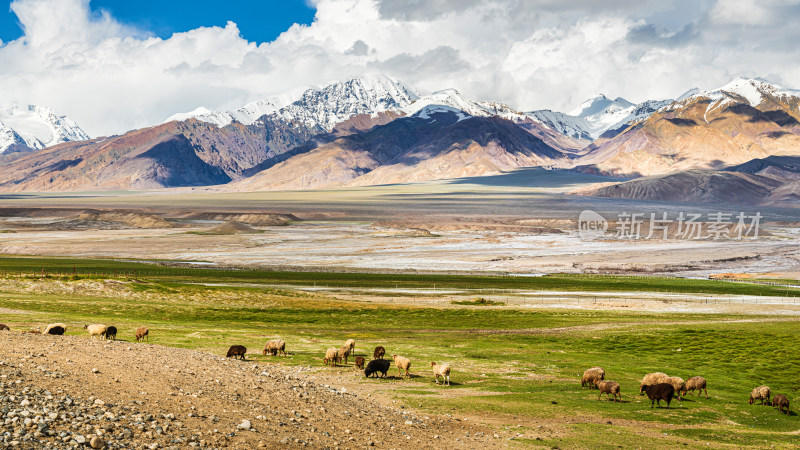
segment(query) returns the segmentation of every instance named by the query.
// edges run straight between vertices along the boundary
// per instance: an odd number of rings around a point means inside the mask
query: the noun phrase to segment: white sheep
[[[642,391],[642,387],[647,386],[654,385],[662,383],[668,383],[669,376],[664,373],[658,372],[653,373],[646,374],[642,381],[640,387],[640,394]]]
[[[354,354],[355,350],[355,345],[356,343],[354,339],[348,339],[345,343],[344,345],[350,347],[350,354]]]
[[[597,382],[604,380],[605,372],[603,368],[599,367],[593,367],[585,370],[581,380],[581,385],[584,386],[588,385],[591,388],[595,388]]]
[[[351,354],[351,347],[348,345],[343,345],[338,351],[338,356],[339,362],[344,361],[345,366],[347,363],[347,361]]]
[[[332,348],[327,349],[325,357],[322,362],[327,366],[329,362],[333,367],[337,364],[338,360],[338,350],[334,347],[330,347]]]
[[[449,379],[451,368],[448,364],[439,364],[435,362],[431,362],[431,367],[433,368],[433,372],[435,379],[436,384],[439,384],[439,377],[441,376],[443,381],[446,385],[450,386],[450,379]]]
[[[107,326],[100,324],[95,324],[91,325],[85,325],[84,328],[89,333],[90,337],[97,337],[104,338],[107,330]]]
[[[398,372],[399,376],[408,377],[410,376],[409,371],[411,365],[411,361],[407,358],[397,355],[393,355],[393,357],[395,364],[398,368]],[[403,370],[405,371],[405,375],[402,374]]]
[[[682,401],[680,393],[685,387],[685,380],[680,377],[668,377],[666,383],[671,384],[675,390],[678,399]]]
[[[287,356],[285,349],[285,342],[281,339],[275,339],[267,342],[263,350],[263,356],[269,354],[275,356],[282,353],[284,357]]]
[[[755,400],[760,400],[762,405],[766,402],[769,406],[770,402],[770,398],[771,392],[769,387],[762,385],[752,390],[749,400],[749,404],[753,404]]]

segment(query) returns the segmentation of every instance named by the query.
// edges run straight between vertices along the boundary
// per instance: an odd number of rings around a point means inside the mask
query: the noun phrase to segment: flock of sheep
[[[366,377],[377,376],[385,377],[390,367],[390,361],[383,358],[386,350],[383,346],[376,346],[373,352],[373,359],[366,363],[364,356],[355,356],[355,364],[358,369],[363,369]],[[348,360],[354,353],[356,343],[354,339],[349,339],[339,348],[331,347],[326,350],[322,364],[334,366],[343,362],[347,364]],[[442,364],[431,362],[435,383],[440,384],[440,377],[443,384],[450,386],[450,375],[451,367],[447,364]],[[281,354],[286,355],[285,342],[281,338],[267,341],[261,354],[274,356]],[[394,364],[398,369],[398,376],[405,377],[410,377],[411,360],[403,356],[393,355]],[[244,359],[247,351],[246,347],[241,345],[232,345],[225,356],[230,357]]]
[[[651,409],[656,404],[660,407],[660,401],[665,401],[668,409],[673,397],[677,396],[678,400],[682,400],[681,395],[686,396],[688,392],[696,391],[699,398],[701,392],[705,393],[705,397],[708,398],[706,378],[699,376],[695,376],[685,381],[679,377],[672,377],[660,372],[646,374],[640,383],[640,394],[645,393],[651,401]],[[605,371],[600,367],[593,367],[584,371],[581,381],[581,385],[599,389],[598,401],[605,392],[609,400],[613,394],[615,401],[621,401],[620,383],[613,381],[605,380]],[[770,388],[766,386],[760,386],[753,389],[750,395],[749,404],[753,404],[755,400],[760,400],[762,405],[767,404],[779,409],[779,412],[789,414],[789,399],[783,394],[775,395],[770,402]]]
[[[688,393],[696,391],[698,398],[702,392],[708,398],[706,378],[699,376],[694,376],[685,381],[679,377],[672,377],[660,372],[646,374],[640,383],[640,394],[645,393],[651,401],[651,408],[665,400],[668,409],[675,394],[679,400]],[[599,389],[598,401],[604,392],[609,400],[613,394],[615,402],[622,399],[620,384],[615,381],[605,380],[605,371],[600,367],[593,367],[584,371],[580,385]],[[364,356],[355,356],[355,364],[358,369],[363,369],[366,377],[377,376],[386,377],[390,367],[390,362],[384,358],[385,350],[384,346],[376,346],[373,352],[373,359],[366,363]],[[789,400],[785,395],[779,394],[771,398],[771,389],[765,385],[752,389],[749,399],[751,406],[757,399],[762,404],[772,405],[782,413],[789,413]],[[326,350],[322,363],[328,365],[347,364],[349,358],[354,353],[356,343],[354,339],[349,339],[339,348],[331,347]],[[100,324],[83,326],[89,335],[100,339],[116,339],[117,327]],[[439,378],[446,385],[450,385],[450,365],[431,362],[435,383],[440,384]],[[286,343],[281,339],[273,339],[265,344],[262,354],[274,356],[281,355],[286,356]],[[393,355],[393,360],[398,370],[398,376],[410,377],[411,359],[397,355]],[[65,335],[67,327],[62,323],[54,323],[48,325],[43,332],[35,329],[26,333],[57,335]],[[232,345],[225,356],[244,359],[247,349],[241,345]],[[147,327],[138,327],[135,331],[136,342],[149,340],[149,331]],[[11,330],[6,324],[0,324],[0,330]]]
[[[99,324],[93,324],[91,325],[84,325],[83,329],[86,330],[90,337],[115,340],[117,335],[117,328],[114,326],[110,326]],[[68,327],[62,323],[53,323],[46,326],[44,332],[38,329],[27,331],[24,333],[35,334],[58,335],[64,335]],[[146,327],[138,327],[135,331],[135,337],[137,342],[147,339],[149,343],[149,329]],[[4,324],[0,324],[0,330],[11,330],[8,326]]]

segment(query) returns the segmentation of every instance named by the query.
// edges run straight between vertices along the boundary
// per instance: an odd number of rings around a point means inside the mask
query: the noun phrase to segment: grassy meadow
[[[800,418],[793,412],[786,416],[767,406],[747,405],[749,390],[763,383],[788,396],[794,412],[800,405],[800,322],[793,317],[518,308],[473,303],[420,306],[348,299],[346,295],[300,291],[286,286],[319,283],[352,287],[397,285],[401,287],[457,287],[578,291],[693,292],[709,294],[784,295],[787,288],[720,281],[562,275],[530,278],[443,275],[347,274],[174,268],[129,262],[0,257],[0,320],[15,331],[41,327],[55,321],[68,323],[68,334],[83,334],[82,323],[111,323],[119,328],[119,339],[132,340],[134,327],[148,325],[152,343],[222,353],[233,343],[247,345],[249,359],[289,365],[311,366],[349,381],[381,385],[380,394],[423,412],[466,415],[522,434],[511,446],[552,448],[671,447],[792,447],[800,443]],[[401,354],[412,359],[412,379],[398,379],[394,366],[387,380],[364,380],[352,367],[323,368],[321,360],[326,348],[340,345],[349,337],[357,340],[356,354],[369,355],[376,344],[385,346],[388,354]],[[650,402],[638,394],[639,381],[646,372],[662,371],[686,379],[697,374],[707,377],[710,399],[691,397],[672,403],[672,408],[650,408]],[[598,391],[580,387],[579,379],[585,367],[603,366],[608,378],[622,385],[623,403],[596,400]],[[431,360],[451,362],[453,387],[445,388],[433,384],[429,365]],[[285,339],[290,356],[286,358],[260,356],[264,341],[277,337]],[[227,286],[206,286],[199,283],[223,283]],[[250,287],[252,283],[282,287]]]

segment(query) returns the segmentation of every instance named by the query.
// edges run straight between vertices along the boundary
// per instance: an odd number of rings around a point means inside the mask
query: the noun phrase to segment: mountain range
[[[49,108],[31,105],[20,107],[16,105],[0,106],[0,153],[24,152],[36,150],[70,141],[89,140],[89,135],[74,122],[65,116],[59,115]]]
[[[711,91],[691,90],[675,99],[651,100],[636,104],[620,98],[596,95],[568,113],[545,110],[521,112],[501,103],[470,100],[452,88],[425,95],[388,76],[372,74],[284,96],[265,99],[232,111],[215,111],[201,107],[191,112],[173,115],[163,124],[100,139],[90,139],[74,122],[43,107],[0,109],[0,151],[0,189],[10,191],[125,189],[152,189],[187,186],[210,186],[225,190],[302,189],[409,182],[491,174],[523,167],[537,166],[637,178],[627,183],[585,189],[578,193],[591,195],[670,200],[680,197],[698,201],[728,201],[737,184],[750,183],[740,189],[757,193],[758,203],[786,205],[794,201],[794,191],[783,186],[797,181],[798,166],[783,158],[800,156],[800,93],[760,79],[739,79]],[[698,186],[690,193],[675,188],[683,183]]]

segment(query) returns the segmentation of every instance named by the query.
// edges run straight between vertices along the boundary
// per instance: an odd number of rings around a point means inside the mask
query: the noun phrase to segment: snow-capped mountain
[[[311,129],[332,130],[335,125],[348,119],[357,114],[372,114],[383,111],[400,109],[417,100],[418,96],[415,92],[400,82],[390,77],[380,74],[369,74],[342,82],[331,83],[318,90],[310,89],[305,92],[300,99],[279,110],[276,115],[287,121],[299,121]]]
[[[786,104],[791,103],[792,98],[796,99],[800,98],[800,90],[788,89],[760,78],[738,78],[720,88],[704,91],[694,88],[683,95],[670,107],[679,108],[704,97],[711,100],[706,109],[706,116],[713,111],[721,109],[730,104],[737,103],[745,103],[754,108],[769,100],[774,102]]]
[[[459,121],[469,116],[480,117],[496,116],[514,121],[524,120],[526,116],[504,104],[495,102],[478,102],[468,99],[455,89],[445,89],[419,98],[401,110],[408,116],[418,116],[426,119],[433,113],[450,111],[459,114]]]
[[[548,127],[557,132],[575,139],[590,141],[594,138],[590,134],[589,126],[585,119],[560,112],[547,109],[527,112],[526,115],[535,121]]]
[[[259,118],[265,115],[277,113],[283,107],[291,103],[294,99],[288,95],[281,97],[273,97],[250,103],[238,109],[229,111],[214,111],[202,106],[192,111],[184,113],[178,113],[171,116],[162,123],[176,121],[184,121],[192,118],[217,125],[219,127],[223,127],[235,120],[246,125],[252,124]]]
[[[594,140],[610,130],[615,130],[627,124],[643,120],[659,109],[671,103],[672,99],[664,100],[649,100],[638,104],[634,104],[621,97],[612,100],[601,93],[588,99],[577,108],[569,113],[564,113],[547,110],[538,110],[525,113],[533,119],[548,126],[554,130],[571,137],[588,140]]]
[[[323,131],[331,131],[335,125],[359,114],[372,114],[389,110],[398,110],[418,99],[418,95],[400,82],[390,77],[380,74],[367,74],[347,81],[331,83],[317,89],[308,89],[299,96],[288,94],[255,102],[233,111],[213,111],[203,107],[187,113],[174,114],[164,122],[179,121],[193,118],[222,127],[235,120],[248,126],[265,115],[272,115],[287,122],[300,122],[310,130]]]
[[[49,108],[31,105],[20,107],[16,105],[0,107],[0,154],[8,152],[35,150],[66,142],[90,139],[88,134],[79,127],[75,122],[63,115],[59,115]]]

